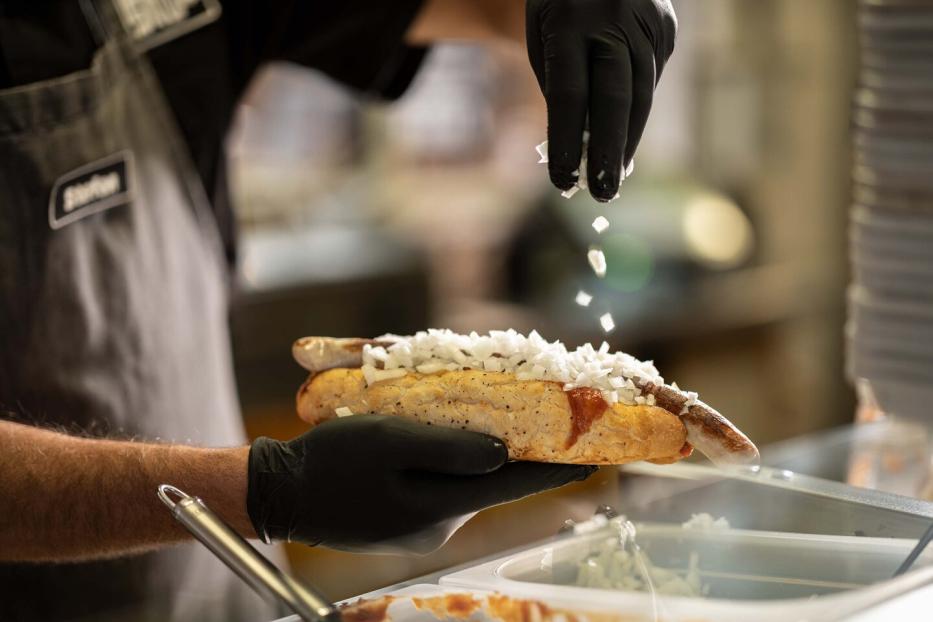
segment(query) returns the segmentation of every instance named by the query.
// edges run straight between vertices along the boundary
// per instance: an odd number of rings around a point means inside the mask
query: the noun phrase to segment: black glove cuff
[[[247,512],[253,527],[260,539],[267,544],[277,540],[289,540],[294,509],[298,491],[294,485],[291,465],[294,461],[288,446],[283,442],[261,436],[255,440],[250,448],[248,463]]]

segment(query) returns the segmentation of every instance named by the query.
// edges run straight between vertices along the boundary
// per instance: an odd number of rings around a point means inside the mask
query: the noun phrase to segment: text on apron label
[[[49,224],[52,229],[57,229],[90,215],[130,202],[132,191],[132,152],[122,151],[78,168],[64,175],[57,180],[52,189],[49,202]]]

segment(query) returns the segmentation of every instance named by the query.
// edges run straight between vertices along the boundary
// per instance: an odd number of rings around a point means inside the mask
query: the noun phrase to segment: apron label
[[[221,15],[221,6],[219,0],[114,0],[113,4],[126,31],[141,49],[149,49],[166,43],[216,20]]]
[[[60,177],[53,186],[49,201],[49,224],[52,229],[58,229],[87,216],[115,207],[129,203],[132,197],[132,151],[122,151],[78,168]]]

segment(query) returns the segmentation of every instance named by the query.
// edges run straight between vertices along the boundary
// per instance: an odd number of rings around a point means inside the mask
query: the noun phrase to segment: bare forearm
[[[139,552],[187,539],[186,534],[156,497],[156,487],[168,482],[200,498],[243,535],[255,538],[245,508],[248,448],[216,449],[78,438],[0,420],[0,561],[38,561],[87,559]]]
[[[441,40],[475,40],[504,39],[524,44],[524,26],[525,0],[427,0],[416,21],[412,24],[407,37],[412,43],[423,44]]]

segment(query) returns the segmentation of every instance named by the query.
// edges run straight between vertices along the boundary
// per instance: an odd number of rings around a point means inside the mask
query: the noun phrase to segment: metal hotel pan
[[[850,235],[850,257],[853,264],[870,268],[874,265],[890,266],[892,264],[903,268],[907,271],[904,277],[893,275],[899,281],[905,284],[911,285],[915,284],[923,289],[922,283],[918,283],[917,279],[928,280],[933,278],[930,268],[933,263],[929,250],[923,248],[923,244],[910,244],[906,242],[902,242],[895,244],[881,240],[867,241],[863,239],[863,234],[854,233]]]
[[[918,359],[902,353],[871,348],[863,343],[862,339],[851,338],[846,341],[847,374],[851,379],[868,378],[873,382],[879,380],[915,387],[919,390],[931,391],[933,386],[933,372],[928,359]],[[893,414],[902,414],[898,411],[889,410]],[[881,405],[887,408],[891,403]]]
[[[860,56],[861,71],[866,71],[898,76],[912,76],[921,84],[929,84],[933,79],[925,71],[933,65],[933,43],[926,52],[922,49],[876,48],[862,48]]]
[[[893,301],[873,295],[870,291],[863,287],[855,285],[849,288],[848,295],[849,301],[855,303],[861,307],[875,313],[883,314],[887,317],[898,318],[924,325],[928,323],[933,328],[933,307],[927,305],[897,301]]]
[[[856,301],[853,305],[853,314],[846,328],[849,338],[855,345],[855,350],[861,354],[877,355],[886,360],[893,361],[924,363],[923,372],[930,374],[933,370],[928,363],[933,362],[933,341],[929,338],[933,330],[933,323],[925,323],[921,320],[904,319],[894,322],[886,315],[877,313]],[[933,373],[928,377],[933,381]]]
[[[864,339],[878,342],[903,343],[909,341],[921,344],[932,344],[933,327],[903,322],[899,323],[890,322],[886,316],[877,317],[857,304],[850,308],[851,317],[849,323],[851,330],[850,342],[856,343]],[[926,378],[928,382],[933,380],[928,369],[918,371],[920,376]],[[868,352],[860,348],[854,348],[862,354]],[[870,340],[866,335],[871,335]]]
[[[910,64],[903,64],[893,60],[888,67],[878,63],[878,67],[862,67],[857,75],[858,84],[862,87],[877,90],[911,91],[918,90],[928,90],[933,88],[933,79],[928,72],[933,72],[933,62],[925,63],[914,62]]]
[[[852,113],[853,124],[858,128],[877,132],[888,136],[911,137],[921,136],[927,138],[933,136],[933,113],[914,113],[882,111],[857,108]]]
[[[854,350],[858,356],[870,357],[874,360],[884,361],[896,364],[903,363],[913,365],[916,370],[927,374],[928,378],[933,379],[933,342],[911,336],[906,329],[903,334],[884,334],[880,331],[871,330],[871,326],[861,325],[857,319],[848,323],[846,329],[847,335],[853,343]]]
[[[933,162],[933,143],[926,140],[919,140],[915,137],[894,137],[884,134],[877,134],[857,128],[853,133],[853,144],[857,161],[870,165],[875,162],[891,160],[897,163],[904,161],[909,166],[916,162],[920,162],[928,166]]]
[[[853,166],[853,178],[857,183],[869,186],[877,186],[885,188],[895,188],[907,190],[917,193],[933,194],[933,175],[924,175],[917,171],[904,171],[893,168],[883,168],[875,166],[867,166],[856,162]],[[933,127],[930,131],[930,139],[933,140]]]
[[[857,204],[876,209],[902,211],[908,212],[914,210],[933,210],[933,192],[893,187],[882,183],[865,184],[856,182],[853,189],[853,199]]]
[[[907,171],[929,172],[933,166],[933,144],[927,141],[907,140],[899,140],[886,137],[882,139],[857,135],[855,141],[855,160],[857,164],[882,169],[891,167]]]
[[[919,2],[860,2],[857,19],[860,32],[863,36],[875,39],[882,39],[890,35],[898,35],[929,32],[933,27],[933,11],[928,3]]]
[[[904,263],[888,262],[884,265],[879,266],[877,262],[872,262],[866,265],[853,261],[854,282],[870,291],[875,295],[899,300],[920,302],[930,304],[933,300],[933,276],[923,273],[918,277],[914,277],[912,273],[905,270]]]
[[[853,176],[858,182],[868,185],[879,185],[884,184],[889,187],[897,187],[927,194],[933,194],[933,175],[922,169],[900,166],[895,162],[889,161],[882,165],[869,165],[856,161],[853,166]]]
[[[916,231],[908,232],[901,228],[897,229],[887,228],[881,225],[852,222],[849,228],[849,235],[851,258],[869,266],[873,261],[886,262],[897,262],[914,274],[929,272],[933,264],[930,258],[933,253],[933,237],[918,226]]]
[[[892,212],[884,206],[880,206],[855,202],[852,207],[853,218],[856,222],[888,228],[893,230],[918,227],[926,232],[933,232],[933,210],[907,210]]]
[[[907,233],[885,229],[880,227],[854,223],[850,228],[849,236],[852,260],[868,266],[873,262],[897,262],[912,272],[921,273],[933,271],[933,237],[922,232]]]
[[[908,234],[902,231],[886,229],[876,226],[854,224],[852,228],[850,239],[857,248],[864,251],[868,254],[874,254],[881,260],[900,260],[918,262],[922,265],[925,261],[933,265],[933,237],[920,232]]]
[[[911,239],[929,239],[933,234],[933,210],[893,211],[857,203],[852,206],[851,213],[852,224],[857,227],[881,234],[888,233],[892,235],[904,236]]]
[[[933,344],[927,343],[921,340],[884,337],[870,331],[863,331],[854,345],[858,356],[872,357],[877,359],[894,363],[902,362],[911,365],[911,368],[920,371],[925,370],[933,380]],[[855,324],[854,331],[857,335],[859,327]]]
[[[923,113],[933,111],[933,90],[928,88],[880,89],[862,86],[856,89],[853,101],[858,109],[888,111],[898,113],[908,112]]]

